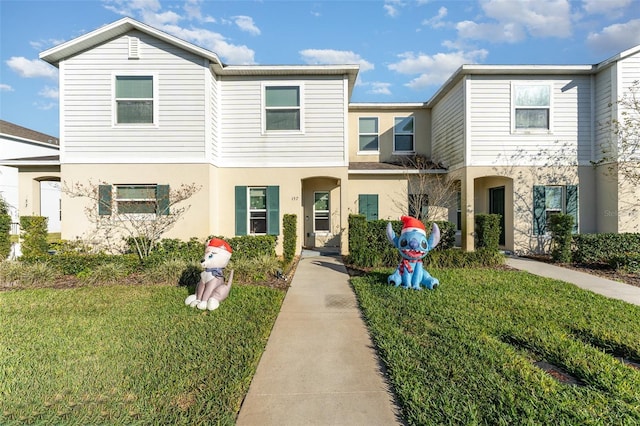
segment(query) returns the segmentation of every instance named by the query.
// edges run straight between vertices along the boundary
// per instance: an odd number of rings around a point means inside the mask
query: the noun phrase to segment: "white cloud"
[[[437,15],[431,18],[422,21],[422,25],[429,26],[433,28],[439,28],[444,26],[445,24],[443,21],[446,16],[447,16],[448,12],[447,8],[443,6],[439,8]]]
[[[233,18],[236,24],[241,30],[249,33],[253,35],[260,35],[261,33],[260,29],[256,26],[252,18],[248,16],[235,16]]]
[[[485,15],[489,22],[477,21],[464,21],[457,24],[459,36],[463,38],[486,40],[497,42],[515,42],[523,39],[527,33],[530,37],[553,37],[564,38],[572,35],[572,23],[571,6],[568,0],[481,0],[481,6]]]
[[[147,24],[173,35],[181,39],[195,44],[216,53],[226,62],[239,65],[254,64],[255,51],[244,45],[235,45],[228,42],[226,37],[216,32],[197,26],[187,27],[179,23],[185,20],[196,20],[203,22],[210,23],[216,20],[210,17],[202,18],[200,10],[200,1],[188,0],[184,8],[187,16],[182,16],[172,11],[163,12],[159,1],[155,0],[105,0],[105,8],[126,16],[136,17]]]
[[[186,0],[185,4],[183,7],[186,13],[186,18],[190,20],[194,20],[202,22],[213,23],[217,22],[214,17],[208,16],[203,17],[201,12],[200,5],[202,4],[202,0]]]
[[[461,65],[466,64],[477,63],[485,59],[488,54],[488,50],[481,49],[466,52],[460,51],[449,53],[440,53],[433,55],[427,55],[422,53],[416,54],[412,52],[406,52],[400,55],[401,61],[388,65],[389,69],[402,74],[419,74],[421,75],[405,85],[411,88],[418,89],[441,84],[453,74]]]
[[[390,83],[380,82],[372,82],[368,84],[371,88],[372,89],[367,90],[367,93],[371,94],[380,95],[391,95],[392,93],[390,89],[391,85]]]
[[[57,69],[46,63],[37,59],[31,60],[21,57],[12,57],[5,62],[11,69],[22,77],[28,78],[45,77],[55,79],[57,79],[58,75]]]
[[[54,87],[46,86],[37,94],[39,95],[46,98],[54,99],[58,99],[59,97],[59,91],[57,87]]]
[[[15,90],[9,85],[5,84],[0,84],[0,91],[5,92],[10,92]]]
[[[598,33],[590,33],[587,37],[587,43],[589,47],[599,52],[617,52],[625,50],[635,45],[640,44],[640,19],[636,19],[623,23],[615,24],[604,28]]]
[[[477,23],[470,21],[463,21],[456,24],[456,29],[460,38],[466,39],[483,40],[489,40],[493,42],[505,42],[514,43],[523,40],[525,37],[524,29],[520,26],[512,23],[499,24],[491,23]]]
[[[225,37],[218,33],[199,28],[188,29],[173,25],[170,25],[159,28],[174,35],[184,40],[190,41],[195,44],[206,48],[214,52],[223,58],[229,63],[243,65],[255,63],[253,50],[245,46],[234,45],[227,42]]]
[[[55,102],[35,102],[34,105],[37,109],[42,110],[50,110],[56,108],[58,104]]]
[[[623,16],[625,8],[632,4],[633,0],[582,0],[584,12],[594,15],[604,15],[614,19]]]
[[[396,17],[399,13],[397,9],[397,8],[392,5],[388,4],[386,4],[382,7],[384,8],[386,13],[391,17]]]
[[[368,71],[374,69],[374,64],[370,63],[354,52],[348,51],[341,51],[329,49],[306,49],[299,52],[303,59],[308,64],[359,64],[361,72]]]

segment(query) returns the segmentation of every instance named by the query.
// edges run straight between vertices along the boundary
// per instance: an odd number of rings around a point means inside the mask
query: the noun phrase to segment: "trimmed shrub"
[[[24,256],[37,256],[47,254],[48,250],[47,236],[48,232],[47,226],[48,218],[41,216],[20,216],[20,224],[22,231],[22,239],[21,250]]]
[[[552,259],[556,262],[567,263],[571,262],[572,254],[571,250],[572,234],[574,219],[572,215],[566,214],[557,214],[550,217],[548,223],[552,238],[551,247],[551,253]]]
[[[294,258],[296,253],[297,239],[297,216],[294,214],[283,214],[283,256],[284,264],[287,265],[291,263]]]
[[[454,248],[440,251],[435,250],[431,252],[425,257],[424,262],[425,268],[454,268],[477,267],[490,267],[504,264],[505,259],[503,254],[498,251],[485,248],[481,248],[475,251],[467,252]]]
[[[391,223],[394,232],[397,236],[402,231],[402,222],[398,220],[391,221],[383,220],[366,221],[365,216],[361,215],[349,215],[349,254],[346,258],[348,262],[359,267],[383,267],[396,266],[400,260],[400,256],[396,248],[389,242],[386,232],[387,224]],[[454,246],[455,238],[455,227],[452,223],[445,221],[436,221],[441,231],[441,239],[439,244],[433,251],[446,250]],[[424,224],[429,234],[432,227],[432,222],[428,222]]]
[[[0,213],[0,261],[7,258],[11,251],[11,240],[10,236],[11,222],[11,217],[7,214]]]
[[[616,270],[624,273],[633,274],[640,274],[640,253],[627,253],[625,254],[612,256],[609,260],[610,267]]]
[[[499,251],[499,242],[501,230],[500,225],[500,220],[501,216],[497,214],[486,214],[480,213],[475,215],[475,227],[476,239],[475,243],[477,248],[485,248],[494,251]]]
[[[609,263],[612,257],[617,256],[623,256],[628,253],[640,253],[640,234],[636,233],[604,233],[600,234],[577,234],[572,237],[574,249],[573,254],[573,261],[577,263],[582,263],[586,264],[593,263]]]

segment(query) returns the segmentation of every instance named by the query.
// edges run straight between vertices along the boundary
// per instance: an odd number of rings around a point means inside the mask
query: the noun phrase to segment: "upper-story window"
[[[265,86],[264,102],[265,112],[265,131],[301,131],[301,93],[300,86]]]
[[[377,117],[359,117],[359,152],[378,152],[379,148],[378,119]]]
[[[154,124],[154,99],[153,76],[116,76],[115,83],[116,124]]]
[[[513,104],[514,114],[514,128],[516,131],[537,130],[550,130],[551,86],[544,84],[519,84],[514,86]]]
[[[406,153],[414,152],[414,121],[413,117],[396,117],[394,121],[394,144],[393,151],[397,153],[401,152]]]

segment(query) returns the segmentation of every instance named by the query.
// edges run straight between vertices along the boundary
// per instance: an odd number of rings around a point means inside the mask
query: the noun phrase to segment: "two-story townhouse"
[[[621,190],[620,177],[605,173],[607,166],[594,167],[614,135],[604,124],[620,117],[616,102],[639,76],[639,46],[595,66],[462,66],[427,103],[349,104],[358,69],[356,65],[314,66],[225,65],[215,54],[133,20],[125,18],[42,53],[40,58],[60,68],[61,142],[60,170],[63,182],[99,182],[116,205],[139,205],[140,211],[151,211],[168,188],[194,182],[202,189],[188,201],[193,207],[167,236],[179,238],[257,234],[282,235],[282,214],[291,213],[298,216],[298,245],[308,247],[339,247],[342,253],[347,253],[348,214],[361,213],[372,219],[395,219],[402,214],[417,214],[411,200],[421,200],[416,180],[446,176],[454,181],[457,196],[438,208],[439,218],[458,223],[463,249],[473,249],[474,214],[481,212],[501,213],[504,222],[503,248],[524,252],[540,250],[547,241],[546,218],[561,211],[575,215],[579,232],[593,232],[637,230],[639,218],[628,208],[638,196],[636,188]],[[63,196],[64,217],[62,229],[63,239],[84,235],[90,225],[81,215],[87,202]],[[417,168],[407,167],[401,159],[418,156],[427,159]]]
[[[501,243],[506,249],[521,252],[541,252],[548,244],[547,218],[556,213],[572,214],[575,219],[574,232],[590,233],[605,232],[636,232],[640,231],[639,189],[624,181],[624,176],[611,169],[618,140],[610,124],[622,120],[624,112],[617,104],[620,99],[638,87],[633,85],[640,77],[640,45],[597,65],[559,66],[506,66],[464,65],[446,82],[427,104],[431,111],[432,161],[444,165],[450,174],[460,180],[461,198],[462,244],[465,249],[473,249],[473,226],[475,213],[499,213],[502,217]]]
[[[131,19],[125,18],[42,53],[40,58],[60,68],[61,144],[60,167],[63,181],[70,186],[78,182],[99,185],[103,197],[111,198],[115,209],[129,209],[126,213],[150,213],[166,191],[184,184],[195,183],[202,188],[187,202],[192,206],[186,215],[166,237],[204,237],[208,235],[281,234],[282,214],[297,214],[299,244],[346,246],[348,159],[347,126],[348,104],[358,69],[355,65],[325,66],[227,66],[214,54]],[[81,217],[88,201],[63,195],[62,210],[77,213],[64,218],[62,229],[63,239],[84,236],[90,227],[88,219]]]

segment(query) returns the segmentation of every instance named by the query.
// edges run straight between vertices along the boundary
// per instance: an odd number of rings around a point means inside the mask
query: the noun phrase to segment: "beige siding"
[[[470,146],[471,158],[466,162],[471,165],[525,165],[541,166],[557,164],[565,164],[588,163],[591,157],[591,88],[590,78],[586,76],[542,78],[535,76],[512,79],[503,77],[479,76],[468,82],[471,86],[469,98],[470,117],[468,142]],[[552,86],[551,117],[551,130],[542,132],[512,132],[512,109],[511,94],[512,84],[529,83],[547,83]]]
[[[383,162],[392,160],[394,144],[394,123],[396,117],[414,117],[414,147],[416,153],[430,158],[431,154],[430,125],[430,110],[424,108],[412,107],[400,108],[396,107],[392,108],[381,105],[368,107],[359,106],[353,111],[349,111],[349,162]],[[376,117],[378,121],[378,140],[379,150],[375,152],[359,152],[359,117]]]
[[[432,160],[449,168],[456,168],[462,165],[464,161],[465,143],[465,118],[464,85],[462,81],[453,88],[439,101],[432,107]]]
[[[345,136],[346,117],[344,113],[346,98],[342,76],[329,78],[293,78],[285,80],[262,80],[246,78],[224,77],[221,82],[221,102],[223,106],[221,113],[221,148],[220,165],[226,167],[307,167],[344,166],[346,145]],[[302,87],[303,131],[289,133],[264,133],[262,119],[262,98],[263,82],[280,84],[284,81]]]
[[[122,36],[66,60],[63,64],[63,81],[61,97],[64,101],[64,138],[66,162],[125,162],[203,161],[205,150],[205,82],[206,70],[203,59],[137,31],[129,34],[140,38],[140,59],[128,59],[128,36]],[[134,126],[114,125],[114,76],[128,74],[154,75],[154,86],[157,85],[154,107],[157,111],[158,123],[154,126]]]

